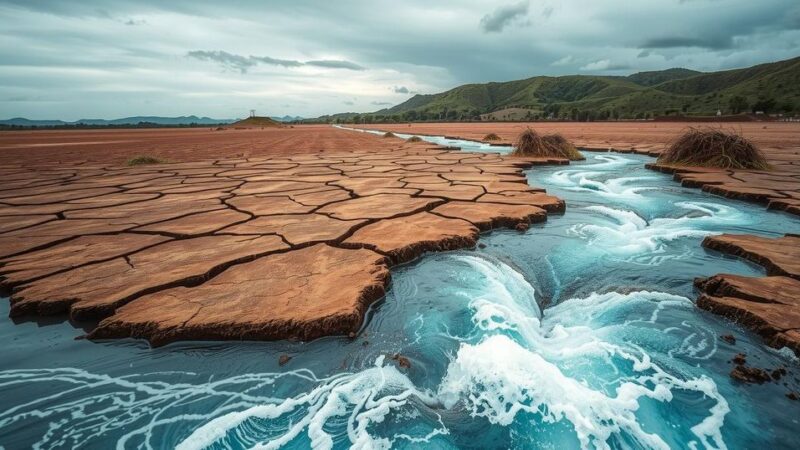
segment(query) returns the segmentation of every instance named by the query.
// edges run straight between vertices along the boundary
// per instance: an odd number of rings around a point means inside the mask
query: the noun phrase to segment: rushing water
[[[567,166],[539,167],[527,174],[531,183],[567,200],[568,212],[526,232],[496,231],[480,238],[486,248],[428,255],[413,263],[395,268],[388,296],[373,307],[359,339],[328,338],[306,343],[180,343],[153,350],[139,341],[91,342],[71,339],[83,332],[68,323],[0,322],[0,400],[0,444],[6,448],[279,448],[388,448],[765,448],[797,448],[800,404],[785,398],[786,391],[798,389],[800,366],[791,352],[768,349],[755,336],[693,306],[692,277],[724,272],[758,276],[761,268],[701,248],[701,237],[726,231],[771,236],[800,231],[800,223],[791,217],[678,186],[665,175],[643,169],[647,157],[587,152],[588,160]],[[791,375],[778,383],[739,385],[729,378],[731,356],[738,352],[747,352],[749,363],[761,367],[787,366]],[[399,368],[391,356],[399,352],[410,360],[411,368]],[[735,346],[720,340],[719,335],[732,332],[738,337]],[[279,354],[294,356],[286,366],[278,367]]]

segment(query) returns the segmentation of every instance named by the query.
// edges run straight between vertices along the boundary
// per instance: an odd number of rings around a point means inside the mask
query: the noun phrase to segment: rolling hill
[[[539,76],[522,80],[463,85],[439,94],[419,94],[396,106],[365,114],[347,113],[320,117],[320,121],[346,121],[355,119],[371,121],[460,120],[519,120],[551,117],[584,120],[612,118],[640,118],[670,115],[715,115],[718,109],[727,114],[753,111],[795,113],[800,112],[800,57],[788,60],[758,65],[747,68],[705,73],[681,68],[636,73],[628,76],[603,76],[575,75],[555,77]]]

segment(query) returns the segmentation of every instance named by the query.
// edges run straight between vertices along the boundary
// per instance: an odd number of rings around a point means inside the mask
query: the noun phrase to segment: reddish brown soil
[[[227,128],[223,131],[218,131],[214,128],[172,129],[63,130],[12,131],[0,132],[0,166],[20,164],[26,166],[59,163],[74,165],[90,162],[120,164],[137,155],[149,155],[176,162],[237,157],[261,157],[281,155],[292,155],[332,151],[340,152],[361,149],[380,150],[396,147],[398,141],[384,140],[378,137],[361,133],[343,132],[326,125],[297,125],[293,127],[239,129]]]
[[[528,186],[520,168],[547,161],[448,151],[422,142],[416,144],[330,128],[308,127],[261,135],[276,138],[274,145],[265,141],[262,153],[288,152],[297,144],[301,151],[293,156],[234,158],[130,167],[85,163],[40,165],[38,151],[53,152],[61,147],[30,147],[13,166],[0,167],[0,273],[3,287],[12,289],[11,316],[68,314],[75,320],[102,320],[90,336],[94,338],[139,337],[158,345],[181,339],[306,339],[358,331],[368,305],[383,295],[391,265],[416,258],[424,252],[470,247],[476,244],[478,231],[544,220],[548,211],[564,211],[564,202]],[[169,155],[190,155],[177,141]],[[320,139],[324,153],[310,153],[312,143]],[[83,151],[88,159],[104,156],[102,151]],[[355,148],[347,152],[334,150],[345,143]]]
[[[800,299],[797,295],[800,290],[800,237],[788,236],[774,239],[745,235],[720,235],[706,238],[703,243],[704,247],[745,258],[765,267],[768,277],[755,278],[724,274],[694,281],[701,293],[696,304],[702,308],[727,317],[749,328],[764,337],[769,344],[778,348],[787,346],[800,355]]]

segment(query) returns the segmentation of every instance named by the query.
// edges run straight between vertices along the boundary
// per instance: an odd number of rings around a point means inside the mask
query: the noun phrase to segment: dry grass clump
[[[393,133],[391,132],[387,132],[382,136],[385,138],[393,138],[397,136]]]
[[[517,156],[550,157],[554,157],[565,158],[571,160],[581,160],[585,159],[583,156],[572,143],[559,134],[541,135],[532,129],[528,128],[519,135],[512,155]]]
[[[658,157],[658,163],[665,164],[716,167],[731,169],[751,169],[764,170],[770,167],[764,155],[753,143],[734,132],[727,132],[719,129],[705,128],[707,129],[690,128],[687,132],[675,139],[663,153]]]
[[[412,136],[405,141],[407,142],[420,142],[424,141],[418,136]]]
[[[138,155],[128,160],[126,163],[129,166],[136,166],[154,164],[158,164],[165,163],[168,161],[153,156],[145,155]]]
[[[496,134],[494,133],[488,133],[490,134],[485,135],[483,139],[485,141],[498,141],[502,139]]]

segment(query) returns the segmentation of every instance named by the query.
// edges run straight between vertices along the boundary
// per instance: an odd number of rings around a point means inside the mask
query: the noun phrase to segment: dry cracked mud
[[[34,165],[0,163],[0,273],[3,287],[11,290],[11,317],[68,314],[72,319],[99,321],[90,338],[143,337],[156,346],[183,339],[306,339],[358,331],[368,306],[384,295],[391,265],[409,261],[428,251],[449,250],[475,246],[479,231],[545,220],[548,212],[564,211],[564,202],[528,185],[521,168],[548,161],[504,158],[496,155],[453,152],[424,143],[408,144],[395,139],[391,145],[373,136],[379,144],[371,151],[334,151],[286,156],[235,158],[131,167],[98,163],[47,165],[37,158]]]
[[[769,345],[777,348],[788,347],[800,356],[800,260],[800,237],[789,235],[773,239],[748,235],[721,235],[706,238],[703,243],[704,247],[749,260],[764,267],[767,273],[766,277],[747,277],[722,273],[708,278],[697,278],[694,283],[701,293],[697,301],[699,307],[724,316],[752,330],[763,337]]]

